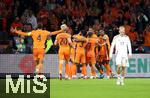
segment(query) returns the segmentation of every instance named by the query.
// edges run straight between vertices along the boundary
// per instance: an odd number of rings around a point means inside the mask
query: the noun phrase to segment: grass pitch
[[[80,79],[76,80],[64,80],[60,81],[59,79],[51,79],[50,82],[50,98],[150,98],[150,79],[148,78],[127,78],[129,79],[125,79],[125,84],[124,86],[120,86],[116,85],[116,79],[112,79],[108,80],[104,79],[103,80],[97,79],[90,79],[84,80]]]

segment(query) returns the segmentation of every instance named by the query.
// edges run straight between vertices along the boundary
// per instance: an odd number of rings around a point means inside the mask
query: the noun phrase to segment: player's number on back
[[[60,42],[60,45],[67,45],[67,39],[66,38],[62,38]]]

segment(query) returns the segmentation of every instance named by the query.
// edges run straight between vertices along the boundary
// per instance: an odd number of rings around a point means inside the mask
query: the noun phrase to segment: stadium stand
[[[144,51],[144,53],[150,53],[150,22],[149,24],[150,16],[150,1],[148,0],[0,0],[0,38],[1,42],[0,43],[0,47],[3,47],[2,41],[10,41],[10,44],[13,40],[13,45],[12,49],[16,49],[16,47],[14,39],[17,35],[11,33],[10,31],[10,27],[17,27],[18,29],[22,29],[25,31],[29,31],[33,29],[36,29],[38,20],[41,20],[45,27],[45,29],[51,31],[58,30],[62,22],[64,22],[70,27],[69,31],[71,34],[75,34],[84,29],[85,30],[87,31],[89,27],[91,27],[97,32],[102,29],[109,35],[111,42],[114,35],[118,34],[118,29],[117,31],[118,26],[123,25],[125,26],[127,35],[129,36],[132,42],[133,52],[137,53],[141,51],[137,51],[137,50],[142,48]],[[25,42],[25,43],[29,49],[27,49],[26,53],[31,53],[31,47],[32,39],[26,37]],[[51,47],[53,48],[48,52],[51,53],[57,53],[55,47]],[[5,51],[0,53],[10,53]],[[55,38],[55,36],[53,36],[53,41]]]

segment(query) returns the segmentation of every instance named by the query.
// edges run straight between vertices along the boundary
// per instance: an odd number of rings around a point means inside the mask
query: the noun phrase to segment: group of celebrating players
[[[87,79],[87,66],[90,66],[91,71],[90,78],[94,79],[97,78],[96,70],[98,70],[100,74],[100,76],[98,77],[102,78],[104,77],[104,73],[103,69],[105,66],[106,70],[106,77],[109,79],[112,75],[113,73],[111,68],[109,64],[109,62],[112,56],[112,50],[110,53],[110,43],[109,38],[106,33],[102,30],[101,30],[96,34],[92,28],[88,28],[90,29],[87,31],[82,30],[77,34],[71,36],[67,31],[68,31],[68,28],[66,24],[62,24],[61,26],[61,30],[50,32],[46,30],[42,30],[43,26],[43,24],[39,23],[37,29],[27,33],[20,31],[22,30],[18,30],[15,28],[11,28],[11,32],[15,32],[20,35],[27,36],[31,36],[33,40],[33,56],[36,63],[36,72],[40,74],[41,72],[42,74],[43,66],[43,62],[45,51],[45,43],[48,39],[49,36],[56,35],[56,39],[55,40],[54,45],[59,45],[58,58],[59,56],[59,79],[62,80],[62,73],[63,65],[65,65],[65,79],[72,79],[77,78],[77,67],[78,65],[82,65],[81,70],[81,77],[79,78]],[[120,30],[124,30],[123,26]],[[121,61],[119,64],[120,64],[123,62]]]
[[[99,30],[101,31],[97,34],[95,34],[93,29],[89,27],[89,31],[82,31],[82,29],[79,33],[72,36],[65,31],[64,32],[59,34],[56,36],[55,45],[59,45],[59,53],[58,51],[59,59],[59,78],[62,79],[62,67],[64,63],[66,68],[65,75],[65,79],[76,78],[77,78],[77,65],[82,65],[81,70],[81,78],[87,79],[87,66],[89,65],[91,69],[91,74],[90,78],[94,78],[93,79],[97,77],[96,72],[96,67],[100,74],[100,78],[102,78],[104,77],[103,66],[106,68],[106,72],[107,78],[110,78],[111,73],[112,73],[109,63],[109,54],[110,46],[109,37],[105,34],[103,30]],[[63,28],[64,25],[63,24],[61,28]]]

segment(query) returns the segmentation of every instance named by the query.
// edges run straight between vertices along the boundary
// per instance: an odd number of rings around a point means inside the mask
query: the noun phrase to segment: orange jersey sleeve
[[[20,31],[16,31],[17,34],[24,36],[30,36],[32,34],[30,33],[26,33],[19,30]]]
[[[85,47],[87,43],[87,39],[85,37],[78,35],[76,37],[77,41],[78,40],[80,41],[75,43],[77,43],[77,48],[85,48]]]
[[[56,35],[63,32],[65,30],[60,30],[52,32],[51,31],[51,35]]]
[[[109,53],[110,43],[109,42],[109,38],[106,34],[105,36],[100,36],[99,38],[99,42],[101,45],[99,52],[100,55],[108,55]],[[106,37],[105,41],[104,38],[104,37]]]

